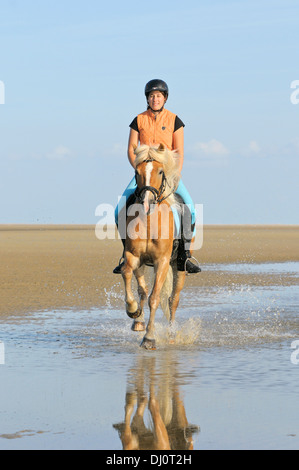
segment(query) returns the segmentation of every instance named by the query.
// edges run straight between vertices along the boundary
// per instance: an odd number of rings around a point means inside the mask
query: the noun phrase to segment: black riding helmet
[[[159,91],[164,94],[165,98],[167,99],[169,94],[169,90],[167,84],[163,80],[157,79],[153,79],[146,84],[145,89],[145,93],[147,100],[149,95],[152,91]]]

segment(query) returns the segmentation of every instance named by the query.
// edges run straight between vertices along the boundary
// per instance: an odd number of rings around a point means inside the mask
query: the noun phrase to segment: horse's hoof
[[[171,323],[169,328],[168,331],[168,343],[171,345],[175,344],[176,340],[176,331],[172,323]]]
[[[138,308],[135,312],[131,313],[131,312],[126,311],[127,315],[132,319],[136,319],[139,318],[142,312],[141,309]]]
[[[156,350],[156,342],[153,338],[152,340],[145,337],[144,337],[140,345],[140,347],[141,347],[147,350]]]
[[[141,332],[146,330],[146,326],[145,322],[138,321],[134,321],[132,325],[131,330],[137,332]]]
[[[175,344],[176,340],[176,333],[173,331],[169,331],[168,336],[168,343],[171,345]]]

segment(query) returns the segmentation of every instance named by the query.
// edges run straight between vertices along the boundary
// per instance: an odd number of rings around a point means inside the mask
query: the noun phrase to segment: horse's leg
[[[179,304],[180,294],[184,286],[185,279],[186,275],[186,271],[177,271],[174,276],[174,282],[172,295],[170,301],[170,324],[174,323],[175,319],[175,316],[178,305]]]
[[[153,420],[154,430],[155,449],[160,450],[169,450],[171,449],[168,432],[161,416],[160,410],[159,403],[155,395],[155,389],[153,383],[150,383],[150,395],[148,407]]]
[[[131,428],[131,417],[133,413],[135,404],[137,400],[135,393],[126,393],[125,415],[124,428],[121,434],[121,439],[124,450],[129,450],[138,449],[138,441]]]
[[[139,304],[140,315],[138,319],[134,319],[132,326],[132,330],[135,331],[145,331],[145,327],[146,327],[145,323],[144,314],[144,305],[146,298],[147,300],[148,291],[144,276],[144,266],[143,266],[135,270],[134,274],[136,278],[138,284]]]
[[[141,312],[138,307],[137,301],[135,300],[134,295],[132,291],[132,281],[133,271],[137,268],[138,262],[137,258],[133,256],[130,252],[126,252],[125,257],[125,263],[122,269],[122,275],[124,280],[125,288],[126,314],[131,318],[137,318],[140,316]]]
[[[180,296],[180,294],[184,286],[185,279],[186,275],[186,271],[177,271],[174,273],[173,280],[173,290],[172,295],[169,301],[170,305],[170,324],[169,337],[169,341],[171,344],[174,343],[175,339],[175,334],[173,329],[171,328],[174,323],[175,319],[175,315],[178,307]]]
[[[155,341],[154,336],[154,326],[155,314],[160,302],[160,295],[161,289],[163,285],[168,271],[169,265],[169,258],[161,258],[155,266],[155,280],[152,292],[149,298],[149,302],[150,314],[149,321],[146,329],[146,333],[141,344],[145,349],[156,349]]]

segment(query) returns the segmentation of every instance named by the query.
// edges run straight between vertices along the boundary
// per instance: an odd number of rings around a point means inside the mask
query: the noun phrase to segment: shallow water
[[[156,448],[160,444],[154,432],[160,430],[172,449],[256,449],[299,449],[299,352],[299,344],[293,342],[299,339],[299,285],[269,285],[261,287],[252,285],[232,285],[228,287],[188,287],[188,283],[182,294],[175,327],[176,345],[168,345],[167,327],[161,312],[157,312],[156,335],[158,349],[154,352],[144,351],[138,348],[143,334],[130,331],[131,320],[127,318],[123,309],[113,305],[114,289],[106,293],[107,305],[102,310],[41,312],[21,319],[12,317],[0,323],[0,338],[5,347],[4,364],[0,365],[0,449],[121,449],[127,445],[143,448]],[[291,275],[299,279],[299,262],[282,264],[205,266],[205,269],[232,272]],[[158,417],[164,422],[161,428]]]

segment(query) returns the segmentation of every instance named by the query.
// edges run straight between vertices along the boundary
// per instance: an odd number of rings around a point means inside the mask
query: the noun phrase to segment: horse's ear
[[[158,151],[164,151],[165,149],[165,145],[161,143],[158,148]]]

